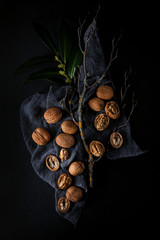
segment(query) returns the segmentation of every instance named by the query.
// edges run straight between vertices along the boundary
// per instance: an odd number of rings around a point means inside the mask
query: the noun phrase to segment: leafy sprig
[[[78,68],[81,64],[82,60],[82,54],[79,48],[78,44],[74,46],[74,42],[69,26],[68,22],[63,19],[60,22],[58,32],[59,32],[58,37],[58,44],[54,41],[50,32],[41,24],[37,22],[33,22],[33,26],[35,31],[43,44],[48,48],[51,54],[50,55],[40,56],[34,57],[28,60],[16,69],[16,74],[31,68],[37,67],[43,64],[49,63],[53,63],[53,67],[41,69],[34,72],[28,76],[24,81],[24,83],[28,83],[34,81],[40,80],[41,79],[48,80],[53,83],[63,85],[68,84],[72,84],[72,81],[76,74]],[[56,62],[56,67],[54,66]]]

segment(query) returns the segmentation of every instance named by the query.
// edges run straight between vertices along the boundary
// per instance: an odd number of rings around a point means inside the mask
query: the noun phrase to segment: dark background
[[[159,24],[158,7],[153,2],[140,5],[134,1],[118,4],[115,0],[110,3],[106,1],[83,2],[57,1],[41,1],[24,2],[6,1],[1,3],[0,12],[0,27],[1,31],[0,40],[0,81],[1,85],[0,98],[0,121],[1,142],[0,191],[0,238],[5,239],[27,239],[28,237],[36,239],[50,239],[56,237],[89,237],[99,235],[108,234],[111,224],[114,228],[113,234],[119,226],[124,233],[129,226],[133,229],[132,233],[139,229],[151,230],[151,225],[158,223],[155,219],[158,211],[158,186],[159,179],[158,158],[153,156],[156,139],[152,132],[157,132],[158,126],[153,119],[157,116],[156,109],[155,89],[159,81]],[[101,3],[101,9],[98,19],[98,29],[107,62],[111,47],[111,39],[123,30],[123,35],[119,47],[119,57],[110,70],[114,85],[119,86],[123,83],[124,72],[131,64],[133,71],[131,78],[132,88],[135,92],[138,104],[131,119],[132,131],[132,136],[142,149],[148,149],[149,152],[140,157],[110,161],[104,159],[96,165],[95,174],[95,188],[89,192],[89,197],[78,224],[77,228],[59,216],[54,209],[54,190],[37,176],[30,164],[30,157],[23,140],[20,127],[19,114],[20,105],[25,98],[38,91],[48,91],[49,83],[41,81],[26,85],[22,84],[26,73],[14,76],[15,69],[27,59],[47,52],[47,49],[43,46],[34,32],[32,25],[32,20],[38,17],[42,17],[52,24],[57,16],[64,15],[74,22],[78,22],[78,18],[86,16],[87,12],[90,11],[90,16],[94,16],[99,3]],[[128,96],[128,103],[132,96]]]

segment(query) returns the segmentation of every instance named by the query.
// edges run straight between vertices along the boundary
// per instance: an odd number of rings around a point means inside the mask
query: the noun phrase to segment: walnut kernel
[[[105,114],[102,113],[98,115],[97,115],[94,121],[94,125],[97,130],[99,131],[103,131],[104,130],[109,126],[110,120],[109,116],[108,116],[104,113]]]
[[[115,148],[120,148],[121,147],[123,143],[123,139],[121,134],[118,132],[113,132],[110,137],[110,141],[111,145]]]
[[[92,141],[89,146],[89,148],[91,152],[94,156],[99,157],[103,156],[104,152],[105,152],[105,148],[103,144],[101,142],[97,141]]]

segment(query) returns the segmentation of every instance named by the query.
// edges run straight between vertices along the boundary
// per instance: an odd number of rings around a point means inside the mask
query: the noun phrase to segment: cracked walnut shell
[[[65,173],[64,173],[60,175],[58,179],[57,186],[58,184],[59,189],[66,189],[70,186],[72,182],[72,178],[69,174]]]
[[[99,157],[103,156],[104,152],[105,152],[105,148],[103,144],[101,142],[97,141],[92,141],[89,146],[90,151],[94,156]]]
[[[68,212],[68,211],[70,207],[70,201],[65,197],[63,197],[59,199],[58,202],[57,206],[59,211],[62,213],[64,213]]]
[[[50,154],[50,155],[46,157],[46,165],[49,170],[53,171],[57,171],[59,168],[59,164],[60,166],[58,158],[54,155]]]
[[[97,115],[94,121],[94,125],[97,130],[99,131],[103,131],[104,130],[109,126],[110,120],[109,116],[108,116],[104,113]]]
[[[123,139],[121,134],[118,132],[113,132],[110,137],[110,141],[111,145],[115,148],[120,148],[121,147],[123,143]]]
[[[114,101],[110,101],[108,102],[107,102],[105,107],[105,111],[108,116],[113,119],[117,119],[120,115],[120,110],[118,104]]]

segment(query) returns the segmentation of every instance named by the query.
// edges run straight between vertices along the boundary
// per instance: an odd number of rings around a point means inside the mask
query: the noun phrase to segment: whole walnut
[[[74,161],[76,162],[72,162],[70,165],[68,170],[69,172],[72,176],[76,176],[82,174],[84,172],[85,166],[83,162],[81,161]]]
[[[97,97],[93,97],[95,98],[91,98],[88,102],[89,107],[93,110],[97,112],[102,110],[104,107],[104,101],[101,99]]]
[[[81,188],[74,186],[69,187],[66,191],[66,198],[72,202],[77,202],[81,200],[83,196],[83,192],[82,192]]]
[[[101,99],[105,100],[109,100],[114,96],[114,92],[112,87],[107,85],[102,85],[98,87],[96,93],[97,97],[99,97]]]
[[[74,146],[75,142],[75,140],[73,136],[69,134],[63,133],[59,134],[56,138],[56,141],[57,145],[63,148],[70,148]]]
[[[43,128],[44,127],[41,127],[37,128],[33,131],[32,135],[32,139],[35,140],[33,141],[39,145],[46,145],[50,140],[50,134],[47,129]]]
[[[52,107],[48,109],[47,109],[44,114],[44,117],[47,123],[52,124],[53,124],[59,121],[62,117],[62,113],[61,109],[60,109],[57,107]]]
[[[74,122],[70,120],[67,120],[63,122],[62,121],[61,128],[64,133],[71,134],[75,134],[78,130],[78,128]]]

